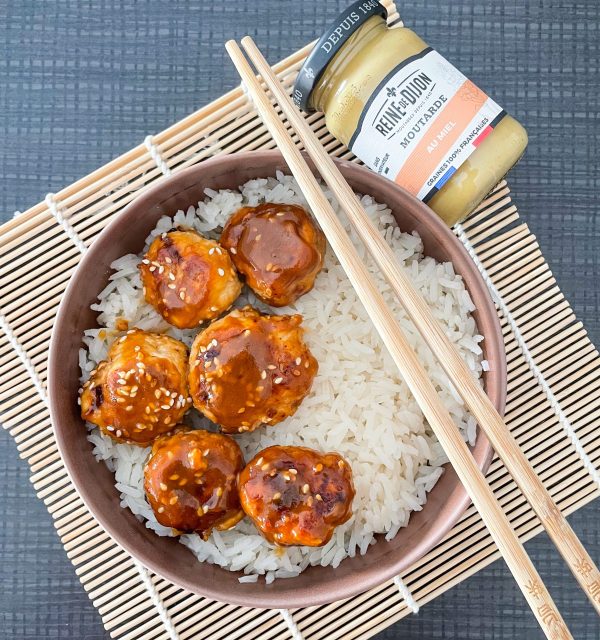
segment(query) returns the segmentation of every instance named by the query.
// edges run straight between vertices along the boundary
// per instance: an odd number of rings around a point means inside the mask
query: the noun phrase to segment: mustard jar
[[[451,227],[470,213],[519,159],[527,146],[527,134],[522,125],[443,57],[412,31],[403,27],[387,27],[387,9],[374,0],[365,0],[354,3],[341,14],[319,40],[301,68],[294,87],[294,102],[306,112],[322,111],[328,130],[371,169],[395,182],[426,203]]]

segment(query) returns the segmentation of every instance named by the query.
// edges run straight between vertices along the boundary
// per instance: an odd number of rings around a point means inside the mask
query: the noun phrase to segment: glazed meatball
[[[213,319],[229,308],[241,292],[241,285],[228,253],[215,241],[207,239],[194,231],[177,230],[162,234],[154,240],[139,266],[146,301],[154,307],[167,322],[179,328],[192,328],[198,326],[202,321]]]
[[[187,383],[188,364],[187,349],[184,344],[170,337],[134,329],[116,340],[109,350],[107,360],[100,363],[83,387],[80,400],[82,418],[97,425],[104,433],[117,441],[147,446],[159,435],[166,433],[175,427],[191,405]]]
[[[206,540],[213,528],[220,530],[230,529],[245,516],[240,506],[236,482],[238,473],[243,469],[244,462],[241,450],[235,441],[227,436],[202,430],[189,430],[158,438],[152,448],[152,452],[144,471],[144,486],[147,498],[160,524],[184,533],[196,532]]]
[[[304,341],[300,315],[287,316],[263,315],[250,307],[234,311],[213,323],[196,337],[191,349],[189,383],[194,406],[227,433],[252,431],[262,424],[275,424],[293,414],[310,390],[318,365]]]
[[[335,528],[348,520],[352,514],[352,504],[355,493],[350,465],[337,453],[324,454],[308,448],[293,446],[272,446],[259,453],[242,471],[238,480],[241,504],[244,511],[250,517],[266,539],[279,545],[293,545],[322,546],[329,541]]]
[[[244,275],[247,283],[261,300],[276,307],[289,305],[312,288],[316,277],[323,266],[326,243],[322,232],[315,224],[307,211],[301,207],[295,205],[266,203],[253,207],[244,207],[232,215],[223,229],[221,243],[229,252],[238,271]]]

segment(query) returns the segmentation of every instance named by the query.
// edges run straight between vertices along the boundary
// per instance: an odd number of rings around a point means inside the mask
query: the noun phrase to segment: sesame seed
[[[124,385],[128,382],[125,379],[121,378],[120,378],[117,380],[117,384]]]
[[[126,402],[125,398],[121,397],[120,397],[116,399],[117,403],[121,404]]]
[[[167,486],[165,483],[160,483],[160,488],[162,491],[166,491],[168,487]]]
[[[215,250],[220,256],[222,254],[222,250],[218,247],[216,247]]]
[[[147,259],[143,259],[142,262],[143,264],[147,265],[151,262]]]
[[[244,336],[249,336],[251,333],[252,332],[248,329],[247,329],[245,330],[244,331]]]
[[[185,299],[185,292],[182,288],[182,290],[180,290],[179,295],[180,299],[183,300]]]
[[[215,250],[215,248],[213,247],[209,250],[208,254],[209,252],[209,255],[213,255],[213,254]]]
[[[218,487],[216,491],[217,496],[220,497],[221,497],[223,493],[223,489],[222,487]]]
[[[216,312],[218,311],[218,307],[214,306],[211,306],[210,309],[211,312]]]
[[[255,464],[258,466],[260,466],[263,462],[263,457],[261,456],[256,462]]]
[[[140,348],[142,348],[138,345],[137,344],[134,348],[135,353],[136,352],[140,351]]]
[[[114,427],[110,425],[109,424],[106,428],[109,432],[113,432],[114,431]]]
[[[307,494],[309,490],[309,486],[308,484],[304,484],[301,489],[303,494]]]
[[[129,412],[133,411],[133,407],[134,406],[130,405],[126,407],[125,406],[125,410],[128,412]]]
[[[156,269],[156,267],[154,266],[150,266],[149,269],[150,272],[154,272]]]
[[[167,264],[171,264],[172,263],[172,259],[171,258],[167,256],[166,258],[165,256],[165,261]]]
[[[203,456],[206,457],[208,456],[210,451],[209,449],[205,449],[203,452]]]
[[[266,379],[267,375],[266,371],[264,369],[261,373],[261,379]]]
[[[302,361],[300,357],[297,357],[295,361],[296,366],[297,365],[300,365]]]
[[[164,410],[169,410],[170,408],[170,406],[166,404],[165,405],[161,405],[160,408]]]
[[[291,481],[291,477],[290,474],[286,473],[284,473],[283,476],[286,482],[287,482]]]
[[[274,469],[271,471],[270,471],[268,475],[271,477],[274,477],[276,475],[277,471]]]
[[[295,377],[299,377],[301,374],[300,370],[296,369],[292,371],[292,373]]]
[[[134,385],[133,387],[132,385],[130,392],[134,395],[136,394],[139,388],[138,385]]]
[[[171,474],[173,475],[169,476],[169,480],[178,480],[179,478],[179,474]]]
[[[315,493],[315,497],[317,501],[322,501],[322,499],[321,495],[317,493],[316,495]]]
[[[267,367],[268,370],[275,370],[277,367],[275,365],[271,364],[270,363]]]
[[[165,507],[164,506],[160,506],[158,509],[158,513],[163,513],[165,511]]]
[[[169,501],[169,504],[172,505],[176,504],[178,502],[178,498],[177,496],[173,496]]]
[[[309,507],[312,506],[313,502],[313,498],[312,496],[308,496],[306,502]]]
[[[203,505],[202,510],[205,515],[209,510],[209,509],[208,505]]]
[[[220,276],[224,276],[225,275],[225,271],[221,268],[218,269],[218,273]]]
[[[162,274],[164,271],[164,267],[162,264],[159,268],[159,274]]]
[[[156,389],[154,392],[155,397],[158,399],[160,398],[161,393],[160,389]]]
[[[117,430],[116,432],[116,436],[119,437],[121,437],[122,433],[122,431],[121,430]]]
[[[175,276],[171,271],[168,275],[169,279],[173,281],[175,280]]]
[[[245,407],[241,407],[243,408],[238,409],[238,414],[241,414],[245,412]]]
[[[289,471],[288,472],[293,475],[297,475],[298,471],[295,469],[291,468],[287,470]]]
[[[258,234],[257,236],[256,234],[255,241],[258,242],[259,242],[262,236],[260,235],[262,234]]]
[[[274,384],[281,384],[283,382],[283,378],[282,377],[278,377],[274,379]]]
[[[262,465],[261,468],[262,471],[266,471],[268,470],[270,466],[269,463],[266,463]]]
[[[339,460],[338,462],[338,466],[341,470],[345,465],[345,464],[343,460]]]
[[[176,289],[176,285],[173,283],[171,283],[167,285],[170,290],[174,290]]]
[[[281,494],[280,492],[276,492],[273,496],[273,501],[277,501],[281,498]]]
[[[267,272],[270,272],[273,268],[273,264],[270,262],[268,262],[265,268]]]
[[[237,254],[237,250],[233,247],[231,249],[230,247],[230,252],[235,255]]]
[[[324,466],[320,463],[317,463],[314,468],[314,472],[318,473],[318,472],[322,471],[323,467]]]
[[[179,486],[185,486],[187,483],[188,482],[187,479],[184,478],[179,481]]]
[[[306,368],[309,368],[309,361],[306,361],[304,364],[305,369]]]

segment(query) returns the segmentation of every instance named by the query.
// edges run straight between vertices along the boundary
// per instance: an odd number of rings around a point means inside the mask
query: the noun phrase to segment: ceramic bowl
[[[111,262],[124,254],[141,252],[145,238],[162,215],[172,215],[179,209],[185,209],[203,199],[205,189],[235,189],[250,179],[275,175],[276,170],[290,173],[283,158],[278,151],[259,151],[217,157],[163,179],[145,191],[108,225],[94,241],[72,277],[59,310],[52,338],[49,366],[49,391],[52,419],[61,454],[73,481],[87,506],[106,531],[135,558],[152,571],[193,592],[232,604],[256,607],[294,608],[321,604],[350,597],[375,586],[403,571],[437,544],[459,519],[470,500],[452,469],[448,468],[431,492],[423,509],[413,514],[408,525],[389,543],[382,538],[364,554],[344,560],[338,568],[310,567],[296,578],[278,580],[267,586],[262,578],[256,583],[238,583],[239,574],[207,563],[197,563],[189,550],[174,539],[156,536],[128,510],[120,508],[113,475],[104,465],[95,461],[77,403],[79,380],[78,354],[84,329],[96,326],[96,314],[89,309],[109,279]],[[423,240],[425,253],[439,260],[453,262],[456,272],[462,275],[477,309],[474,314],[480,333],[485,337],[482,346],[491,369],[484,374],[485,390],[498,410],[503,411],[506,391],[506,367],[503,338],[493,304],[478,271],[460,242],[430,209],[393,183],[358,165],[347,162],[338,162],[339,169],[356,192],[371,194],[377,201],[388,203],[402,231],[418,231]],[[479,433],[472,452],[478,465],[485,470],[491,459],[491,444]]]

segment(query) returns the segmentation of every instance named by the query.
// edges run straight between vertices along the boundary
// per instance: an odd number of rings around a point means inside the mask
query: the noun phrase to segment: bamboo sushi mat
[[[414,611],[499,557],[498,551],[472,506],[445,539],[402,575],[364,594],[325,606],[290,610],[261,610],[231,606],[194,595],[149,572],[122,550],[101,528],[79,498],[60,459],[51,427],[46,397],[47,351],[56,311],[68,281],[81,256],[102,228],[146,187],[172,173],[215,155],[275,146],[240,88],[203,108],[95,172],[42,202],[0,228],[0,406],[3,423],[16,440],[21,456],[30,463],[33,485],[54,519],[55,527],[82,583],[112,637],[130,640],[227,638],[301,640],[367,638]],[[480,270],[496,304],[504,334],[508,365],[508,394],[506,417],[508,425],[564,513],[569,514],[600,495],[600,434],[597,427],[600,410],[600,358],[555,282],[536,241],[512,204],[508,185],[503,181],[469,219],[455,229]],[[495,458],[488,473],[490,484],[523,541],[540,533],[541,525],[501,463]],[[327,132],[320,114],[307,118],[331,155],[352,160],[352,155]],[[274,67],[289,89],[310,46],[306,47]],[[399,21],[393,4],[386,1],[392,21]]]

